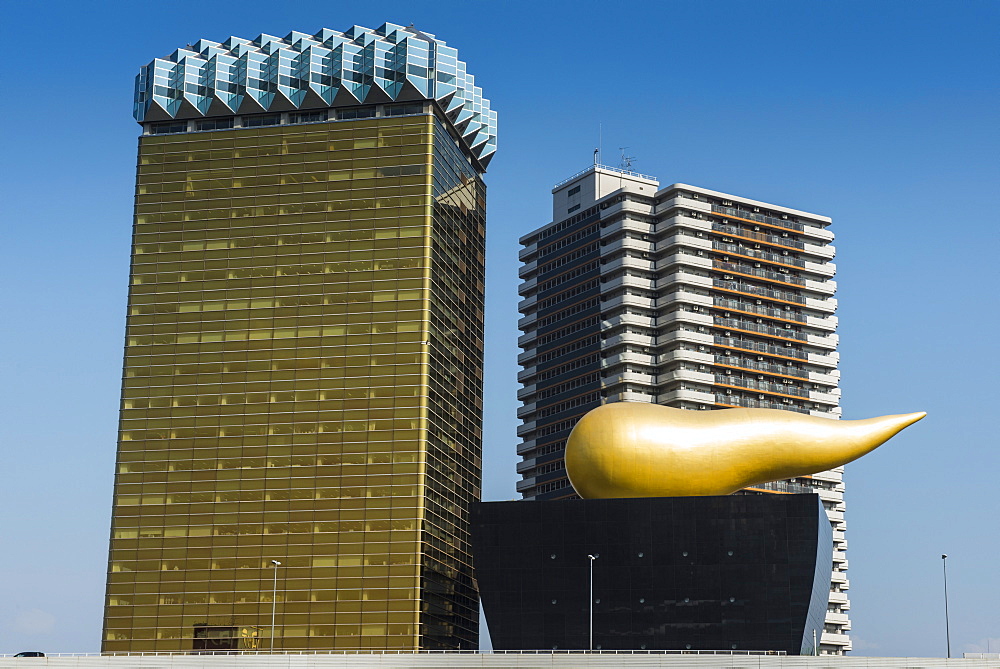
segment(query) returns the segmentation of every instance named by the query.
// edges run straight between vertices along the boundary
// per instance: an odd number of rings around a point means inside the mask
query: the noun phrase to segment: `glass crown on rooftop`
[[[430,34],[408,27],[387,23],[375,30],[355,25],[345,32],[324,29],[313,35],[293,31],[284,38],[263,34],[252,40],[232,37],[221,43],[201,40],[142,67],[136,78],[134,116],[140,123],[170,120],[424,100],[437,100],[475,155],[487,163],[496,149],[496,116],[455,49]]]

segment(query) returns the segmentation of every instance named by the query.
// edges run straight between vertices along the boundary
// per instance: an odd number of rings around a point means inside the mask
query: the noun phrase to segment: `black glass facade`
[[[822,634],[832,547],[831,529],[817,494],[737,496],[478,503],[473,508],[473,543],[479,589],[495,650],[587,649],[590,642],[590,554],[598,557],[593,562],[593,648],[605,650],[767,650],[811,654],[813,633]]]

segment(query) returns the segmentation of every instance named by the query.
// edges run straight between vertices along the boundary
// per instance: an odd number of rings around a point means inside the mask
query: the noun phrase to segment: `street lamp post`
[[[946,632],[947,656],[950,660],[950,628],[948,608],[947,572],[946,564],[947,554],[942,554],[943,573],[944,581],[944,596],[945,610]]]
[[[589,590],[590,594],[589,607],[589,650],[593,652],[593,619],[594,601],[593,578],[594,561],[600,556],[596,554],[588,554],[590,570],[589,575]]]
[[[272,559],[271,563],[274,569],[272,596],[272,611],[270,631],[270,651],[273,652],[274,648],[275,615],[276,609],[277,572],[277,568],[281,565],[281,562]]]

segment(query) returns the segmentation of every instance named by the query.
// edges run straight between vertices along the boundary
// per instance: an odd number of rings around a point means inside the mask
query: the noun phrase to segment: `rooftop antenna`
[[[628,171],[632,171],[633,163],[636,157],[625,154],[629,147],[619,147],[621,154],[620,163],[619,168]]]
[[[593,157],[594,165],[595,167],[599,165],[599,148],[595,148],[593,153]]]
[[[599,124],[599,138],[597,156],[597,163],[599,164],[603,146],[603,124],[601,121]]]

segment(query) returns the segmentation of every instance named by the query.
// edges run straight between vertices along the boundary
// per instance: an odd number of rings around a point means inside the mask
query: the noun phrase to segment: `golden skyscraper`
[[[136,116],[145,129],[140,142],[120,429],[103,640],[104,652],[143,651],[476,648],[478,637],[478,606],[468,547],[468,505],[480,495],[485,188],[481,176],[495,148],[496,117],[453,50],[427,33],[388,24],[379,28],[215,42],[202,41],[143,68],[137,80]]]

